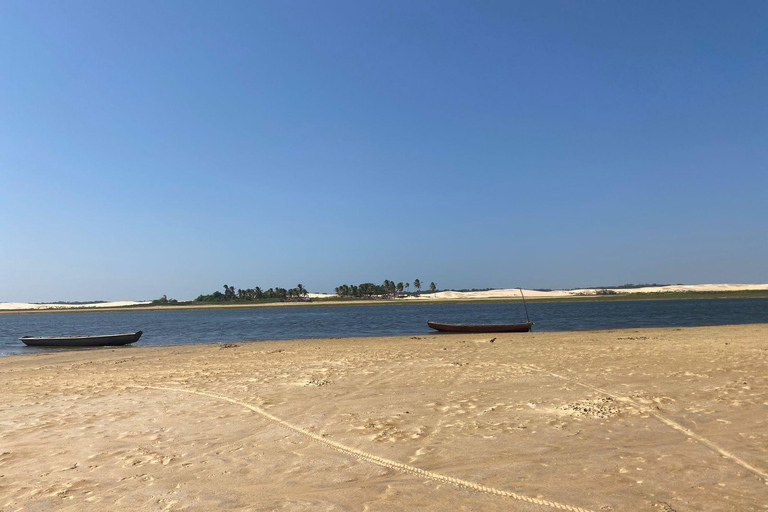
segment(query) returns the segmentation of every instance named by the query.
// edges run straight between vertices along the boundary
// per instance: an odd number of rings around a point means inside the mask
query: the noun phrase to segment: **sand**
[[[417,510],[765,511],[768,500],[768,325],[485,335],[450,335],[246,343],[167,347],[130,347],[0,357],[0,510],[143,511],[174,510],[404,511]]]
[[[142,310],[153,309],[168,309],[169,307],[189,309],[210,309],[218,307],[241,307],[246,308],[260,306],[273,307],[278,306],[315,305],[324,303],[298,303],[294,302],[255,304],[214,304],[206,303],[190,305],[146,307],[151,301],[113,301],[109,302],[86,304],[45,304],[0,302],[0,312],[23,311],[87,310],[93,308],[110,310],[114,308],[126,309],[131,306],[141,306]],[[697,285],[677,285],[623,289],[619,288],[607,289],[619,294],[637,294],[667,292],[727,292],[750,291],[768,291],[768,284],[701,284]],[[499,289],[471,292],[445,291],[401,297],[401,300],[431,301],[440,300],[486,300],[520,298],[520,290],[516,288],[510,289]],[[593,288],[543,291],[523,289],[526,298],[546,299],[551,298],[555,299],[573,297],[594,296],[602,289]],[[336,294],[322,293],[308,293],[310,299],[326,299],[337,298]],[[355,301],[355,304],[368,303],[365,301]],[[374,303],[379,301],[369,301]]]
[[[151,303],[151,301],[112,301],[106,302],[80,304],[65,304],[21,303],[0,302],[0,311],[35,310],[61,310],[84,309],[92,309],[115,308],[131,306],[143,306]]]
[[[611,288],[605,289],[618,294],[637,294],[675,292],[727,292],[750,291],[768,291],[768,284],[701,284],[697,285],[676,285],[635,288]],[[520,289],[500,289],[472,292],[445,291],[432,294],[413,295],[408,297],[407,300],[471,300],[520,298],[521,294]],[[582,289],[541,291],[528,289],[523,289],[524,297],[537,299],[594,296],[604,289],[591,288]]]

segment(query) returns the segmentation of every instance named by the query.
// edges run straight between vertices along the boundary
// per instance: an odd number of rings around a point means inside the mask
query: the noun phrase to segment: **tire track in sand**
[[[571,512],[594,512],[588,509],[539,498],[534,498],[516,493],[486,486],[473,482],[443,475],[418,468],[414,466],[383,458],[320,436],[285,421],[256,406],[225,396],[188,389],[153,386],[126,386],[130,388],[149,389],[192,394],[229,402],[244,407],[278,425],[340,452],[361,460],[386,468],[461,488],[470,489],[484,493],[505,497],[533,504]]]
[[[525,368],[541,373],[547,374],[557,378],[606,395],[611,397],[621,402],[629,403],[633,407],[641,412],[651,415],[666,425],[682,433],[688,437],[700,443],[726,458],[741,466],[761,478],[764,484],[768,485],[768,473],[754,466],[743,460],[734,454],[720,447],[713,442],[688,428],[662,415],[650,408],[636,402],[629,397],[616,394],[601,388],[588,384],[583,383],[541,368],[531,365],[521,365]]]

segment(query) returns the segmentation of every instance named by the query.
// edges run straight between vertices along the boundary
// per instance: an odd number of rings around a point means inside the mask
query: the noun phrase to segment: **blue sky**
[[[310,291],[332,291],[339,283],[433,280],[442,288],[523,286],[552,288],[644,282],[768,282],[768,2],[281,2],[184,2],[1,2],[0,16],[0,301],[191,298],[229,284],[240,287],[305,285]]]

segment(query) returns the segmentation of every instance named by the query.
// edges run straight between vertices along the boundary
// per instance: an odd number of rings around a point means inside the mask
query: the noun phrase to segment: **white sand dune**
[[[48,304],[26,303],[14,303],[6,302],[0,303],[0,310],[10,311],[17,310],[46,310],[69,309],[100,308],[109,308],[127,306],[132,306],[149,304],[151,301],[113,301],[109,302],[84,304]]]
[[[703,292],[748,291],[754,290],[759,291],[768,290],[768,284],[701,284],[697,285],[676,285],[634,288],[614,288],[606,289],[619,294],[637,294],[661,292]],[[502,299],[507,298],[519,298],[521,294],[518,288],[467,292],[447,291],[408,297],[407,300],[433,300],[437,299],[450,300]],[[526,298],[558,298],[597,295],[598,291],[605,290],[600,288],[587,288],[583,289],[542,291],[523,289]]]
[[[661,292],[722,292],[745,291],[768,291],[768,284],[699,284],[697,285],[677,285],[634,288],[630,289],[622,288],[606,289],[619,294],[637,294]],[[468,292],[450,291],[443,291],[432,294],[411,295],[401,300],[474,300],[520,298],[520,291],[516,288]],[[148,305],[151,301],[113,301],[109,302],[86,304],[52,304],[18,303],[6,302],[0,303],[0,311],[43,310],[61,310],[95,308],[112,308],[126,306]],[[542,291],[523,289],[526,298],[562,298],[582,296],[593,296],[603,289],[597,288],[585,288],[583,289]],[[309,293],[308,296],[313,299],[335,298],[336,294],[322,293]]]
[[[338,296],[336,294],[324,293],[308,293],[308,297],[312,299],[321,299],[334,298]]]

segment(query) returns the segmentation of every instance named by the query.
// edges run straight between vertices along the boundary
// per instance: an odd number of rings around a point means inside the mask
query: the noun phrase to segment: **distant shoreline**
[[[108,307],[107,303],[100,307],[80,305],[69,307],[62,307],[18,309],[0,309],[0,314],[73,313],[94,312],[149,311],[234,309],[333,306],[382,306],[428,304],[499,303],[517,303],[523,301],[518,297],[457,298],[431,297],[432,294],[422,294],[420,298],[376,299],[356,299],[326,298],[316,299],[311,302],[271,302],[211,303],[167,305],[135,304]],[[620,301],[733,299],[768,298],[768,289],[754,290],[635,292],[610,295],[580,295],[547,297],[535,296],[526,298],[526,302],[532,303]],[[443,293],[462,293],[460,292],[439,292]]]

